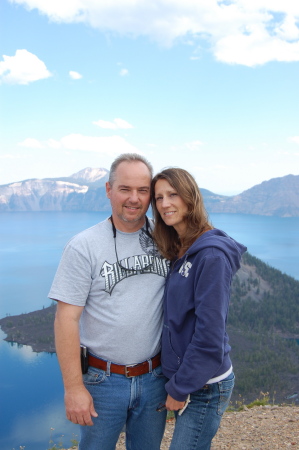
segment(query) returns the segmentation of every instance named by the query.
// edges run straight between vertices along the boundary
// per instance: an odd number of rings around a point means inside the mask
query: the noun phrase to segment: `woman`
[[[175,411],[176,423],[170,450],[210,449],[212,439],[216,433],[220,423],[221,417],[229,403],[234,383],[234,376],[229,353],[230,349],[226,328],[232,277],[240,267],[240,259],[246,248],[210,224],[204,206],[200,191],[194,179],[187,171],[177,168],[169,168],[156,175],[152,182],[152,205],[155,218],[155,230],[153,236],[162,255],[171,261],[170,273],[166,282],[164,298],[164,310],[165,314],[162,341],[162,366],[164,374],[169,380],[166,385],[167,394],[166,409]]]

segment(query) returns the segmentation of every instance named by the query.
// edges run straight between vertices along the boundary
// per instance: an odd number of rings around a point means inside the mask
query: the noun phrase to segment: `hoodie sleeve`
[[[198,261],[197,257],[193,264],[198,264],[193,280],[195,321],[194,331],[179,368],[166,385],[167,392],[175,399],[179,401],[184,401],[189,394],[203,387],[209,379],[213,378],[218,372],[222,365],[226,349],[226,324],[228,312],[230,295],[230,288],[232,276],[232,269],[229,261],[224,253],[218,250],[212,249],[208,255]]]

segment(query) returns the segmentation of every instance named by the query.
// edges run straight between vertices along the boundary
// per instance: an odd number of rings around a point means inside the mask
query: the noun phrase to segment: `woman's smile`
[[[157,209],[166,225],[173,226],[176,230],[179,235],[184,234],[186,226],[185,218],[188,212],[188,208],[186,204],[178,194],[174,188],[164,179],[161,179],[156,182],[155,189],[155,197],[156,205]]]

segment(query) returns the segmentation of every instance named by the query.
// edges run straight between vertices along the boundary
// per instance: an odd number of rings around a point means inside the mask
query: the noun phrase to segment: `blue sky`
[[[237,194],[265,180],[299,172],[299,2],[291,0],[110,0],[2,0],[0,8],[1,21],[0,42],[0,99],[1,103],[0,170],[0,185],[30,178],[68,176],[86,167],[109,167],[115,157],[122,152],[140,152],[151,161],[156,172],[167,166],[178,166],[189,170],[197,179],[199,186],[220,194]]]

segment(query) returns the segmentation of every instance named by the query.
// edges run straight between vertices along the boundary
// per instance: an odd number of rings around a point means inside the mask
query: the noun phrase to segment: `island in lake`
[[[27,345],[31,346],[34,352],[44,352],[55,353],[54,332],[53,328],[56,309],[56,304],[52,304],[52,305],[41,310],[14,316],[10,316],[0,319],[0,327],[7,336],[4,340],[22,345]]]

